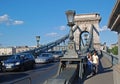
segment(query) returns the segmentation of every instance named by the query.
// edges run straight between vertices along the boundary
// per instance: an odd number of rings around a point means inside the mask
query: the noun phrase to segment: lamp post
[[[75,24],[74,25],[74,21],[75,11],[71,10],[68,10],[66,13],[68,24],[66,24],[70,27],[69,38],[70,41],[68,43],[67,50],[64,55],[64,56],[60,58],[60,62],[59,69],[57,75],[60,75],[60,72],[64,71],[65,68],[67,68],[67,66],[74,68],[76,68],[74,66],[78,66],[77,67],[77,69],[79,74],[78,74],[81,79],[82,79],[83,75],[83,65],[82,61],[83,63],[83,58],[80,58],[80,55],[79,57],[76,51],[75,43],[73,39],[74,39],[73,32],[73,30],[72,29]],[[62,65],[65,65],[64,69],[63,67],[62,69]],[[64,74],[67,75],[69,74]],[[73,67],[73,63],[74,65]]]
[[[39,46],[40,36],[36,36],[37,46],[38,48]]]
[[[70,28],[69,37],[70,41],[73,41],[74,38],[73,33],[72,27],[75,25],[74,22],[75,11],[73,10],[70,10],[66,11],[66,13],[68,24],[67,24]]]
[[[65,12],[67,13],[66,14],[68,23],[67,25],[70,27],[69,38],[70,42],[69,40],[67,48],[67,54],[63,57],[66,58],[78,58],[78,56],[76,52],[76,50],[75,43],[73,39],[74,39],[73,32],[73,30],[72,29],[75,24],[74,25],[74,21],[75,11],[73,10],[69,10]]]

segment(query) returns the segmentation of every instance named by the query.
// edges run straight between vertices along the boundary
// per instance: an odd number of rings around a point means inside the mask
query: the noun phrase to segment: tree
[[[113,47],[111,50],[110,48],[110,52],[114,54],[114,55],[118,55],[118,46]]]

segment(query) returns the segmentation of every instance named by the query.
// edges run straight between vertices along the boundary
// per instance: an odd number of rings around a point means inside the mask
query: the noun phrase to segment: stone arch
[[[84,36],[86,34],[88,34],[88,38],[90,36],[90,32],[86,31],[82,31],[80,34],[80,38],[81,40],[80,45],[84,44],[82,45],[85,46],[84,39],[83,35]]]
[[[74,19],[75,23],[76,26],[77,24],[76,28],[77,27],[76,31],[74,27],[73,26],[74,36],[74,40],[76,44],[76,49],[79,50],[80,48],[80,43],[81,39],[80,38],[80,34],[85,31],[90,33],[92,27],[93,29],[93,45],[95,49],[99,50],[100,49],[100,45],[99,32],[99,23],[101,19],[100,15],[96,13],[94,14],[82,14],[76,15]]]

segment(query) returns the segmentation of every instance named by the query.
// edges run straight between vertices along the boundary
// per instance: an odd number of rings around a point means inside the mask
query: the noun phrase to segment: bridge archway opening
[[[80,43],[80,45],[81,49],[84,48],[84,47],[89,45],[88,42],[90,37],[90,33],[87,31],[82,31],[80,35],[80,40],[81,38]]]

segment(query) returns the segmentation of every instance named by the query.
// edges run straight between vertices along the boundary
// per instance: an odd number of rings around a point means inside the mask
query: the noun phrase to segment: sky
[[[116,0],[0,0],[0,46],[4,47],[7,46],[35,46],[36,44],[36,36],[40,36],[40,44],[46,44],[50,42],[54,41],[65,35],[69,33],[69,29],[70,29],[67,25],[67,21],[65,13],[65,11],[70,10],[75,10],[76,12],[76,14],[99,13],[102,18],[100,24],[100,42],[103,44],[105,41],[107,45],[113,44],[117,42],[117,33],[115,32],[110,31],[107,27],[110,15],[114,6],[116,2]]]

